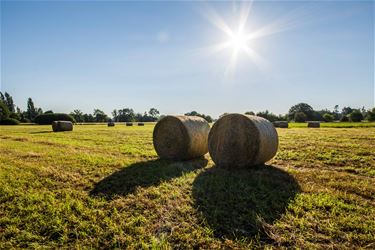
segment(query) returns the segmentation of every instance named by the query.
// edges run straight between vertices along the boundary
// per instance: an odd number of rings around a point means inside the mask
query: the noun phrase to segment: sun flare
[[[240,32],[232,34],[229,40],[230,47],[231,47],[235,50],[237,50],[246,49],[246,48],[248,45],[248,41],[246,36],[243,32]]]

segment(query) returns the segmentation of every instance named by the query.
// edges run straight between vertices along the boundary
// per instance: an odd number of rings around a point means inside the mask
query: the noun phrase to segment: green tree
[[[332,114],[326,113],[323,115],[323,119],[327,122],[332,122],[334,120],[334,116]]]
[[[113,120],[115,122],[119,121],[118,120],[118,113],[116,109],[115,108],[112,112]]]
[[[254,115],[256,114],[252,111],[249,111],[245,112],[245,115]]]
[[[201,114],[195,111],[192,111],[184,114],[187,116],[197,116],[202,118],[206,120],[207,122],[211,123],[213,120],[211,116],[203,114]]]
[[[256,115],[260,117],[264,118],[272,122],[278,120],[278,116],[272,113],[267,110],[263,112],[258,112]]]
[[[10,114],[9,110],[6,104],[1,100],[0,101],[0,121],[1,121],[8,118]]]
[[[298,112],[296,113],[295,113],[294,117],[294,121],[297,122],[305,122],[307,118],[306,114],[303,112]]]
[[[351,122],[361,122],[363,120],[363,116],[361,112],[362,111],[355,109],[357,110],[353,110],[353,112],[349,114],[349,118]]]
[[[30,120],[31,121],[35,120],[34,119],[38,114],[38,112],[34,105],[34,104],[31,98],[28,98],[27,105],[26,118]]]
[[[157,109],[153,108],[151,108],[148,113],[151,117],[155,118],[156,121],[158,117],[159,117],[160,113]]]
[[[5,97],[5,104],[6,104],[8,108],[11,113],[15,113],[15,107],[12,96],[10,96],[10,94],[6,92],[4,93]]]
[[[306,119],[313,120],[314,118],[314,111],[312,107],[306,103],[298,103],[290,108],[288,114],[290,120],[294,119],[296,113],[300,113],[301,112],[305,114],[306,118]]]
[[[95,119],[96,122],[104,122],[108,121],[108,117],[103,111],[98,109],[94,109],[93,115]]]
[[[78,109],[74,109],[76,110],[72,110],[74,111],[69,114],[74,118],[76,122],[82,122],[86,121],[84,119],[83,112],[80,110]]]
[[[366,119],[371,122],[375,121],[375,106],[372,110],[368,110]]]

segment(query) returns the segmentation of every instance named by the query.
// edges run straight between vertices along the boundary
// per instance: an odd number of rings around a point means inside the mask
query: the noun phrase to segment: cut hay
[[[144,123],[140,122],[139,121],[138,126],[144,126]]]
[[[126,122],[126,126],[133,126],[133,123],[131,122]]]
[[[220,118],[219,120],[215,122],[209,134],[208,142],[209,152],[215,164],[219,166],[232,168],[241,167],[249,167],[265,163],[274,157],[278,148],[278,134],[271,122],[263,118],[256,116],[237,114],[230,114]]]
[[[208,147],[207,143],[210,127],[207,121],[201,117],[193,116],[166,116],[157,123],[153,132],[153,141],[154,147],[159,157],[163,159],[186,160],[196,158],[202,156],[208,152]]]
[[[320,122],[318,121],[309,121],[307,127],[310,128],[320,128]]]
[[[274,121],[273,123],[274,127],[281,128],[288,128],[288,122],[286,121]]]
[[[52,128],[54,132],[67,131],[72,131],[73,129],[73,123],[70,121],[53,121],[52,124]]]

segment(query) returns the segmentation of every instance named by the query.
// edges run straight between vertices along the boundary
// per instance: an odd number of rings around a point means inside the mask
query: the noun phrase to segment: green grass
[[[134,249],[203,248],[207,249],[222,248],[305,248],[320,249],[325,248],[342,249],[375,248],[375,128],[328,128],[312,129],[302,128],[279,129],[280,147],[277,156],[265,166],[261,166],[248,170],[229,171],[215,167],[208,154],[204,158],[183,162],[163,161],[158,159],[152,145],[152,135],[153,125],[127,127],[119,124],[112,128],[102,125],[76,125],[73,132],[52,133],[50,126],[0,126],[0,249],[17,248],[125,248]]]

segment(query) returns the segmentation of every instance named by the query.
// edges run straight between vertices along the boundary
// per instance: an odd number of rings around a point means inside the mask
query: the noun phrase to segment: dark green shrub
[[[343,115],[340,120],[340,122],[349,122],[349,120],[348,116],[344,115]]]
[[[10,118],[20,121],[21,119],[20,115],[17,113],[12,113],[9,115],[9,119]]]
[[[19,123],[19,121],[15,119],[11,118],[6,118],[0,121],[1,126],[2,125],[18,125]]]
[[[368,111],[367,117],[366,117],[368,121],[372,122],[375,121],[375,108],[372,108],[374,109]]]
[[[297,122],[305,122],[307,117],[304,112],[299,112],[295,113],[294,117],[294,121]]]
[[[361,122],[363,120],[363,116],[361,112],[358,110],[354,110],[349,116],[350,121],[355,122]]]
[[[326,113],[323,115],[323,117],[324,121],[328,122],[332,122],[334,120],[334,116],[330,114]]]
[[[10,113],[8,108],[5,103],[4,104],[1,100],[0,103],[0,121],[1,121],[9,117]]]
[[[62,113],[49,113],[47,114],[42,114],[38,115],[35,119],[35,123],[42,125],[45,125],[52,124],[53,121],[63,120],[64,121],[70,121],[74,123],[75,123],[75,119],[70,115]]]

